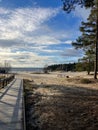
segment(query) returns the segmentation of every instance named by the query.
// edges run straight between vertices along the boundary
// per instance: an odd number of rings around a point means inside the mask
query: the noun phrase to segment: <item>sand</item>
[[[98,80],[94,80],[93,77],[94,77],[93,74],[89,75],[87,75],[87,72],[52,72],[48,74],[39,74],[33,73],[35,74],[31,73],[27,73],[23,72],[25,73],[19,73],[15,76],[17,77],[17,76],[24,79],[29,79],[29,80],[34,82],[36,84],[43,84],[50,85],[48,84],[52,85],[50,84],[62,85],[66,85],[77,86],[90,88],[94,89],[92,88],[97,89],[98,87],[98,82],[97,82]],[[84,84],[79,81],[82,79],[86,79],[84,78],[89,79],[92,81],[94,81],[93,84]]]
[[[97,130],[98,128],[98,80],[95,81],[93,78],[93,75],[89,75],[85,72],[78,73],[74,72],[70,72],[66,73],[62,72],[53,72],[55,73],[43,74],[39,74],[21,73],[16,76],[21,77],[25,79],[29,79],[29,81],[27,80],[24,81],[24,84],[26,96],[26,111],[27,129],[30,130],[81,130],[83,129],[88,130]],[[86,79],[86,82],[83,80],[83,84],[81,79]],[[88,79],[90,79],[90,82],[88,82]]]

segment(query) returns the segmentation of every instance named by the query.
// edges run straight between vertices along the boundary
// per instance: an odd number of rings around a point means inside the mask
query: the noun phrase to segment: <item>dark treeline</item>
[[[87,63],[83,62],[77,62],[79,63],[75,63],[61,64],[57,64],[51,65],[46,68],[48,71],[67,71],[65,72],[70,71],[87,71],[89,75],[91,71],[94,71],[94,63],[92,62],[89,63],[85,62]]]
[[[0,67],[0,73],[1,73],[5,74],[9,72],[11,68],[9,67]]]
[[[48,66],[47,69],[51,71],[56,71],[60,70],[67,71],[75,71],[76,69],[76,63],[70,63],[68,64],[56,64]]]
[[[8,74],[11,69],[11,66],[9,62],[4,62],[2,65],[0,62],[0,73],[6,74],[7,72]]]

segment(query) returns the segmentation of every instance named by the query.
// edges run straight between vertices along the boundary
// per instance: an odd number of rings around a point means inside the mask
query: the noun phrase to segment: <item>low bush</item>
[[[84,78],[85,79],[81,79],[80,82],[85,84],[92,83],[92,80]]]

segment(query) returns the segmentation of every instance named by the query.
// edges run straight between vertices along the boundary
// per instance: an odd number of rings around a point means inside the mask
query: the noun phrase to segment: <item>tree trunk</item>
[[[97,74],[98,64],[98,0],[96,0],[96,4],[97,4],[96,6],[97,10],[97,14],[96,27],[96,52],[95,65],[94,75],[94,79],[97,79]]]

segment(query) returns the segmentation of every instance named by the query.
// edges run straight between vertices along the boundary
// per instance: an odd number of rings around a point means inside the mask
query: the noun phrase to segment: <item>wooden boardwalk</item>
[[[23,95],[23,83],[22,79],[14,79],[9,85],[4,88],[0,90],[0,130],[23,130],[22,113],[22,101],[23,97],[22,99]]]

